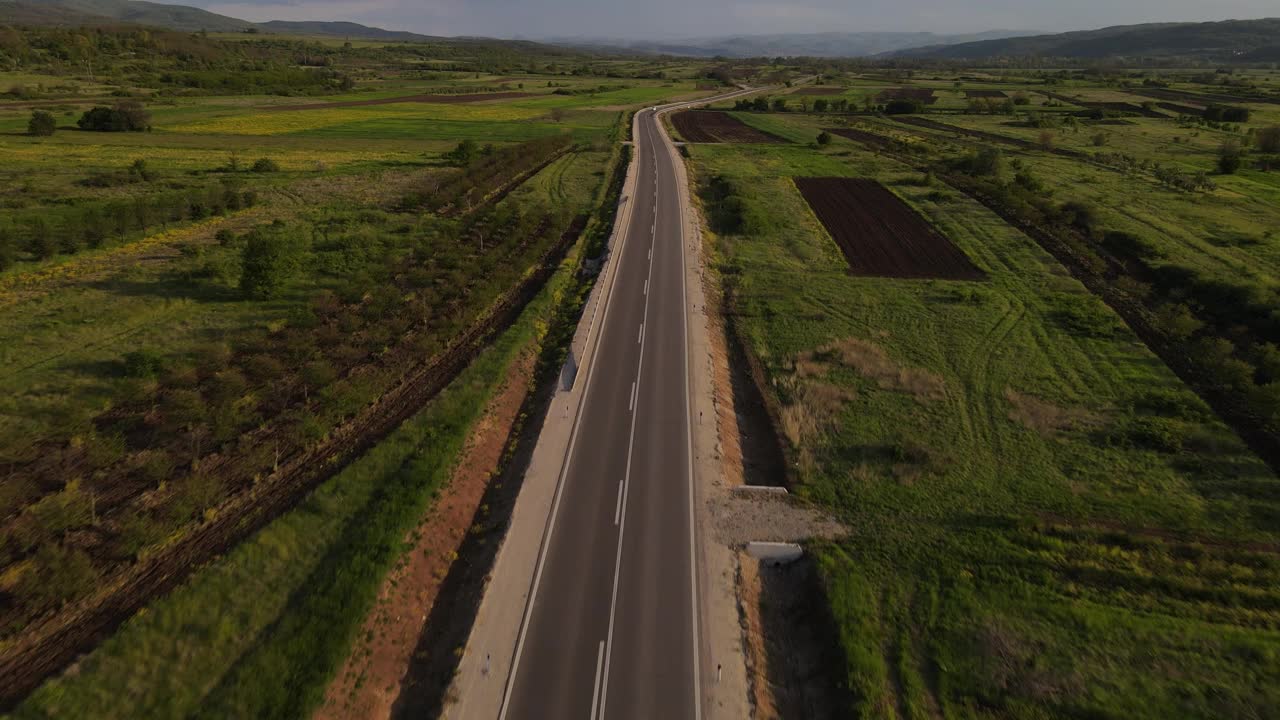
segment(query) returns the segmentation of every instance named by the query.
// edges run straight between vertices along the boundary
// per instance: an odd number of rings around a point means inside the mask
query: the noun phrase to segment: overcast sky
[[[1144,22],[1191,21],[1256,18],[1280,15],[1280,0],[796,0],[466,0],[185,0],[190,4],[248,20],[347,20],[387,28],[436,35],[481,35],[495,37],[601,36],[640,39],[665,39],[729,34],[842,31],[929,31],[943,33],[964,33],[995,29],[1037,30],[1053,32]]]

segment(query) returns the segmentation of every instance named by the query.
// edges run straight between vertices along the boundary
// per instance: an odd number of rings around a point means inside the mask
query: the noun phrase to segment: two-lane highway
[[[629,223],[616,248],[617,273],[606,308],[597,353],[582,380],[587,384],[549,521],[502,706],[502,718],[701,718],[697,591],[689,415],[688,368],[681,205],[673,159],[652,110],[644,110],[637,118],[634,144],[637,179]]]

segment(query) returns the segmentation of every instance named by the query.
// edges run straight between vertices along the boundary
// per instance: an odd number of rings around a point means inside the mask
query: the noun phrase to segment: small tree
[[[478,151],[477,144],[472,140],[468,139],[461,142],[451,151],[445,155],[445,159],[451,164],[457,167],[467,167],[472,163],[477,155]]]
[[[1041,149],[1048,151],[1053,149],[1056,138],[1056,133],[1048,129],[1040,131],[1038,138],[1038,143]]]
[[[1238,142],[1234,140],[1226,140],[1219,149],[1218,158],[1218,169],[1221,174],[1232,174],[1239,170],[1243,161],[1243,152]]]
[[[242,272],[240,282],[241,291],[250,299],[263,300],[278,296],[300,267],[305,251],[304,239],[296,233],[289,232],[285,227],[273,226],[269,228],[259,228],[247,233],[245,246],[242,251]]]
[[[28,134],[43,137],[52,136],[56,130],[56,119],[53,114],[42,110],[34,110],[28,123]]]
[[[263,157],[255,161],[251,168],[252,172],[259,173],[272,173],[280,171],[279,165],[272,159]]]
[[[773,100],[772,105],[773,112],[785,112],[788,110],[787,101],[785,98],[778,98]]]
[[[825,146],[830,144],[832,137],[829,132],[823,131],[816,137],[816,142],[821,146]]]
[[[813,108],[814,112],[819,113],[826,113],[829,107],[829,102],[825,99],[818,99],[814,101]]]
[[[16,260],[16,249],[14,241],[13,233],[7,225],[0,224],[0,271],[7,269],[13,265]]]
[[[1258,150],[1263,153],[1270,154],[1280,154],[1280,125],[1263,128],[1258,130],[1255,135],[1255,143]]]
[[[1109,141],[1109,136],[1104,132],[1098,132],[1092,136],[1092,144],[1096,147],[1104,147]]]

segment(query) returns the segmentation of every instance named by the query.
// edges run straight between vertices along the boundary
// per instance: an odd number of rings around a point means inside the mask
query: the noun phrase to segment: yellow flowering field
[[[100,145],[46,141],[38,143],[5,143],[2,153],[13,161],[38,162],[55,162],[64,167],[126,167],[139,158],[145,158],[152,166],[186,170],[209,169],[226,164],[231,153],[238,152],[240,161],[246,165],[263,156],[271,158],[285,170],[295,171],[312,170],[319,161],[330,167],[376,162],[413,161],[421,158],[421,149],[374,149],[348,150],[337,147],[323,150],[303,148],[275,147],[269,150],[257,148],[207,148],[187,147]]]
[[[390,119],[405,119],[508,122],[535,118],[544,114],[545,110],[534,108],[522,108],[504,104],[452,104],[404,103],[390,105],[249,113],[201,119],[160,128],[167,131],[182,133],[249,135],[281,135],[371,120]]]

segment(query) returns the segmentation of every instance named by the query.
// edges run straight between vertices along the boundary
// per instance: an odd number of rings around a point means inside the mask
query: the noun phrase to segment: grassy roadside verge
[[[183,586],[140,613],[72,671],[45,684],[14,712],[14,718],[77,717],[186,717],[201,711],[217,717],[300,716],[320,702],[326,681],[342,659],[385,574],[402,549],[402,538],[445,483],[473,422],[479,417],[509,364],[525,346],[543,337],[547,321],[572,281],[577,255],[573,252],[512,327],[481,354],[447,389],[382,443],[316,490],[307,500],[223,557],[192,576]]]
[[[915,718],[1168,717],[1250,717],[1275,704],[1280,638],[1276,631],[1276,535],[1268,513],[1276,478],[1117,318],[1032,241],[971,200],[887,158],[839,142],[826,153],[795,146],[697,146],[690,148],[698,178],[723,177],[738,199],[708,208],[711,223],[738,207],[740,230],[720,237],[721,271],[734,288],[742,337],[764,367],[796,465],[796,492],[835,513],[852,529],[849,537],[814,548],[846,662],[846,703],[850,716]],[[850,277],[846,264],[791,183],[798,176],[875,177],[920,212],[990,275],[985,283]]]

